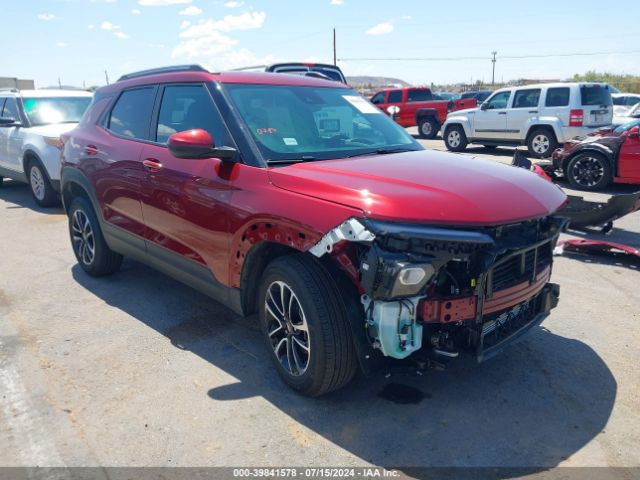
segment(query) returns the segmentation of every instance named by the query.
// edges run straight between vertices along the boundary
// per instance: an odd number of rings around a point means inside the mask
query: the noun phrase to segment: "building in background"
[[[0,88],[15,88],[23,90],[35,89],[35,85],[34,80],[23,79],[19,79],[14,77],[0,77]]]

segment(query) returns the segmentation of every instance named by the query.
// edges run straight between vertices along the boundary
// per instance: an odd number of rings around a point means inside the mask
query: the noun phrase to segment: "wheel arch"
[[[416,123],[419,123],[420,120],[426,118],[434,118],[439,125],[440,123],[438,116],[438,113],[437,109],[433,108],[421,108],[416,111]]]
[[[74,168],[66,167],[62,169],[61,182],[61,197],[64,210],[68,213],[69,206],[74,197],[80,196],[89,200],[101,224],[103,222],[102,211],[96,198],[89,180],[80,170]]]
[[[453,126],[461,126],[468,140],[473,137],[472,132],[471,126],[469,120],[464,118],[458,117],[454,117],[448,120],[443,124],[442,128],[442,132],[443,136],[444,136],[447,129]]]
[[[538,129],[544,129],[552,132],[555,137],[557,142],[562,142],[563,140],[561,129],[554,121],[548,120],[550,121],[539,121],[529,124],[526,131],[527,132],[524,138],[524,142],[528,143],[533,132]]]
[[[584,153],[594,153],[603,156],[610,166],[613,176],[617,176],[617,167],[614,152],[607,148],[607,147],[596,144],[590,144],[590,145],[582,148],[576,149],[571,155],[564,159],[561,166],[562,170],[566,176],[569,163],[578,156]]]
[[[33,148],[29,147],[23,151],[22,159],[22,163],[23,171],[28,181],[29,179],[29,173],[27,168],[30,160],[35,160],[41,164],[43,172],[47,177],[48,180],[51,180],[47,169],[44,165],[41,158],[38,154]]]

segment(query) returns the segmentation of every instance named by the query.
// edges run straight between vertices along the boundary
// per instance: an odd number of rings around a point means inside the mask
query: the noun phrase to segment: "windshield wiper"
[[[316,160],[316,158],[312,156],[302,156],[300,157],[289,158],[281,159],[271,159],[267,160],[267,164],[280,164],[299,163],[307,161],[312,161]]]
[[[395,149],[379,149],[372,151],[363,152],[349,155],[345,158],[350,158],[355,157],[373,155],[382,155],[398,153],[417,151],[412,149],[404,148],[399,148]]]

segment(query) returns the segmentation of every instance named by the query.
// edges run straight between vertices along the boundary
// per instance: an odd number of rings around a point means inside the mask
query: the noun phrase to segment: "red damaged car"
[[[314,78],[266,73],[210,73],[195,65],[133,73],[99,90],[79,126],[64,137],[62,195],[69,222],[70,241],[80,266],[93,277],[116,273],[124,255],[144,262],[211,296],[240,315],[258,314],[265,342],[276,369],[289,387],[315,397],[347,384],[359,366],[369,374],[389,361],[440,365],[464,352],[486,360],[539,324],[557,304],[560,287],[550,282],[553,248],[565,221],[553,215],[567,198],[556,186],[522,169],[452,154],[424,150],[408,133],[346,85]]]
[[[586,136],[574,138],[565,143],[563,147],[555,151],[552,156],[553,162],[553,169],[563,174],[573,187],[584,190],[600,190],[612,183],[640,184],[640,120],[635,120],[622,125],[596,131]]]

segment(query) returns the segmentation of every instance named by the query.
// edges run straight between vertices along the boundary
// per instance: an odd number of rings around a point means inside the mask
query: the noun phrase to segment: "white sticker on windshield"
[[[298,144],[297,140],[294,138],[283,138],[285,145],[292,146],[297,146]]]
[[[373,114],[377,113],[381,115],[382,111],[370,103],[365,99],[363,97],[351,95],[344,95],[343,98],[353,105],[357,109],[362,113],[367,114]]]

